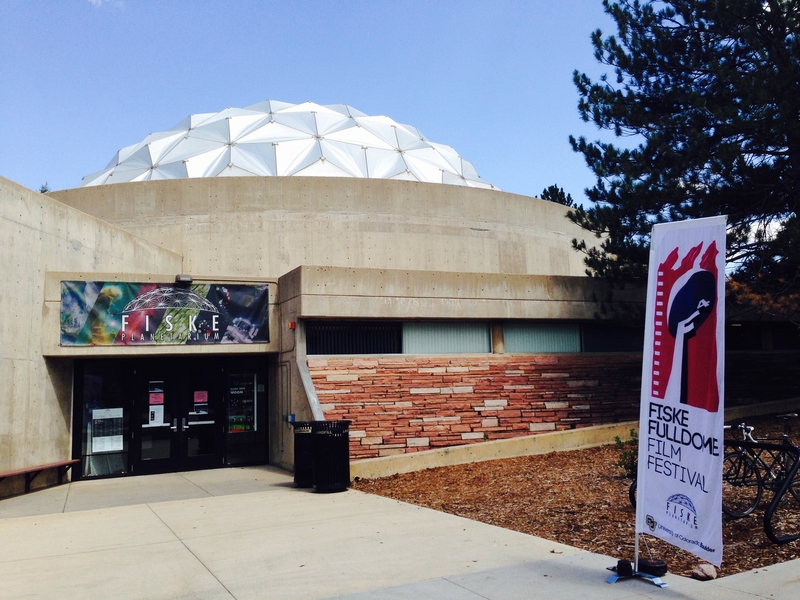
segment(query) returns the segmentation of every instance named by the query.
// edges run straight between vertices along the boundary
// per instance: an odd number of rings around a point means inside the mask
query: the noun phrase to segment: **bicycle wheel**
[[[741,451],[728,453],[724,456],[723,468],[722,508],[724,513],[733,518],[742,518],[752,513],[758,505],[762,494],[763,486],[761,478],[755,463],[749,455]]]
[[[788,493],[789,492],[796,502],[800,503],[800,471],[796,473],[788,489]],[[790,458],[787,462],[786,467],[787,473],[791,468],[793,464],[793,460]]]
[[[629,488],[629,500],[631,504],[635,509],[636,506],[637,478],[634,478]]]

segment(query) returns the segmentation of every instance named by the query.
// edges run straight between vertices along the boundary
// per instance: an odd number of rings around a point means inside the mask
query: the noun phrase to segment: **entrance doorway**
[[[223,376],[218,376],[213,365],[204,360],[197,365],[183,359],[167,366],[157,361],[142,366],[137,373],[138,419],[134,419],[131,429],[133,440],[138,440],[133,449],[134,470],[144,474],[210,468],[224,464],[224,427]]]
[[[264,357],[194,356],[175,358],[119,359],[83,361],[76,366],[75,403],[81,402],[84,410],[76,412],[76,430],[82,433],[75,447],[82,460],[81,474],[85,477],[173,472],[246,464],[257,464],[267,462],[266,363]]]

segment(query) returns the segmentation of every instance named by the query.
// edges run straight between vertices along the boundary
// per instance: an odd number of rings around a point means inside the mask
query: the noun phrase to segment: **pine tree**
[[[678,0],[669,2],[603,1],[606,12],[614,19],[618,33],[605,38],[599,29],[591,35],[597,61],[613,69],[613,77],[603,76],[598,83],[576,71],[573,78],[579,94],[580,117],[619,137],[621,145],[570,137],[573,150],[581,153],[597,178],[595,186],[585,191],[592,205],[573,209],[569,218],[600,238],[597,245],[574,239],[575,248],[585,251],[588,273],[615,281],[643,281],[646,276],[650,229],[656,223],[718,215],[728,215],[728,263],[736,301],[767,312],[800,306],[800,226],[797,215],[800,192],[800,0]]]

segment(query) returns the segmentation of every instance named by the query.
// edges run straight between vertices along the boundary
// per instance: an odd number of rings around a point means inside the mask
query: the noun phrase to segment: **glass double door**
[[[80,477],[99,477],[157,473],[267,463],[267,358],[258,355],[194,356],[83,360],[76,363],[73,456],[82,458]]]
[[[224,465],[225,427],[224,385],[224,368],[216,361],[199,357],[165,361],[152,360],[138,366],[135,379],[134,420],[132,427],[132,464],[134,473],[154,473],[211,468]]]

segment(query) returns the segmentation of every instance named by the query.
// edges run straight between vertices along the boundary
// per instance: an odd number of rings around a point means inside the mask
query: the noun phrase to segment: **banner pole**
[[[663,561],[640,557],[642,539],[650,555],[647,541],[640,534],[651,535],[719,566],[722,559],[723,542],[720,504],[722,492],[722,423],[724,419],[725,248],[726,216],[715,216],[701,219],[654,224],[651,234],[645,317],[638,456],[634,564],[629,568],[627,560],[619,560],[609,583],[632,576],[646,578],[663,587],[663,582],[640,568],[639,562],[648,563],[643,567],[652,573],[665,571]],[[683,442],[685,436],[692,442],[697,438],[701,444]],[[676,473],[679,468],[682,477],[671,477]]]

